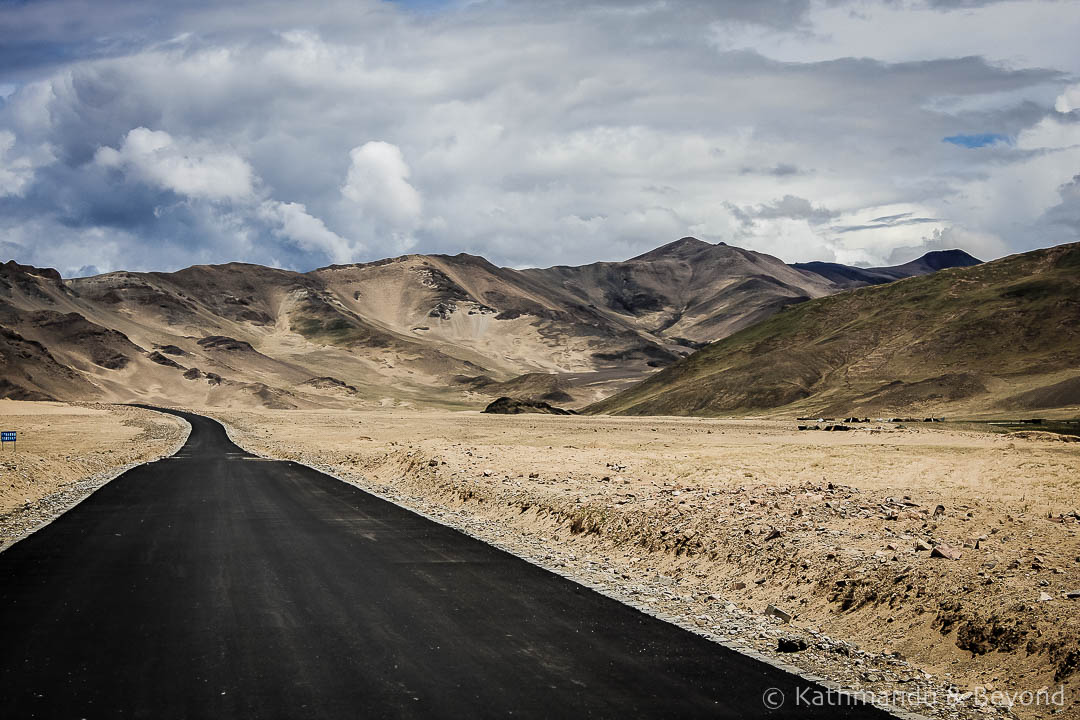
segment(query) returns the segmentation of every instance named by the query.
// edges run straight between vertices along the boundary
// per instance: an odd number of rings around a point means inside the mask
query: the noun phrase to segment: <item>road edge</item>
[[[190,423],[178,416],[172,415],[184,424],[180,439],[170,448],[158,455],[138,462],[128,463],[108,471],[92,474],[75,481],[66,487],[46,497],[53,499],[64,498],[60,509],[45,520],[32,526],[0,544],[0,554],[46,527],[93,495],[95,492],[129,471],[142,465],[159,461],[176,453],[185,445],[189,438],[192,430]],[[39,498],[39,502],[46,498]]]
[[[554,574],[654,618],[675,626],[742,655],[764,663],[808,682],[813,683],[852,702],[862,702],[870,704],[900,720],[933,720],[928,716],[886,703],[870,702],[863,693],[846,689],[837,682],[802,669],[737,642],[733,642],[683,622],[678,617],[659,612],[647,605],[613,591],[608,587],[572,575],[563,569],[543,564],[532,558],[523,556],[504,544],[473,532],[467,528],[409,505],[375,488],[335,474],[333,466],[311,464],[297,460],[278,458],[246,446],[239,441],[234,430],[228,423],[217,417],[206,416],[223,426],[229,440],[244,451],[261,458],[281,462],[290,462],[310,469],[361,490],[407,511],[496,548],[541,569]]]

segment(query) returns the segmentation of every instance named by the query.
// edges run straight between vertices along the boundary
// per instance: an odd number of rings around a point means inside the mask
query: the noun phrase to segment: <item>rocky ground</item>
[[[137,408],[107,405],[4,401],[0,402],[0,421],[6,429],[18,432],[17,447],[7,443],[0,453],[0,551],[45,524],[130,467],[172,453],[183,444],[190,429],[186,423],[176,418]]]
[[[1080,446],[1046,434],[1002,435],[955,427],[874,425],[844,433],[798,433],[793,422],[733,420],[493,417],[467,413],[275,412],[216,412],[239,443],[256,452],[311,464],[720,642],[740,646],[893,706],[936,717],[1080,717]]]

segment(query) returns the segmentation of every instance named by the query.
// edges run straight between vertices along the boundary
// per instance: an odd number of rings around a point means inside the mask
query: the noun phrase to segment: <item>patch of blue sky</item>
[[[1001,143],[1004,144],[1011,144],[1011,140],[1009,136],[998,133],[982,133],[980,134],[959,134],[942,138],[943,141],[952,144],[969,149],[985,147]]]

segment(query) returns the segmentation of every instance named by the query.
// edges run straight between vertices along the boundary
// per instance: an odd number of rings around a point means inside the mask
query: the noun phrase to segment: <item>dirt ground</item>
[[[898,707],[940,717],[1080,717],[1080,444],[1042,433],[999,434],[939,425],[869,426],[843,433],[801,432],[789,421],[563,417],[408,411],[208,411],[226,423],[235,440],[252,451],[312,464],[722,642],[758,651]]]
[[[6,443],[0,452],[0,550],[59,514],[126,468],[173,452],[187,436],[189,429],[186,423],[176,418],[141,409],[121,406],[0,400],[0,423],[4,429],[17,431],[17,444]]]

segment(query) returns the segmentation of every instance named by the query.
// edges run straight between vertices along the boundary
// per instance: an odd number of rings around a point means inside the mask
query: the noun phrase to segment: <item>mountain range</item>
[[[789,307],[762,322],[720,340],[639,383],[588,408],[590,412],[623,414],[718,415],[734,413],[781,413],[786,415],[829,416],[913,413],[975,417],[1080,414],[1080,242],[1016,255],[976,266],[951,268],[886,284],[852,290]]]
[[[499,267],[475,255],[410,255],[368,263],[332,266],[303,273],[247,264],[201,265],[174,272],[113,272],[92,277],[64,279],[56,271],[10,262],[0,266],[0,397],[153,402],[210,406],[339,407],[405,404],[476,408],[498,395],[526,396],[579,407],[605,398],[691,355],[695,351],[809,301],[952,267],[977,265],[977,259],[959,250],[931,253],[907,265],[885,268],[859,268],[829,263],[786,264],[771,255],[684,237],[628,261],[522,270]]]

